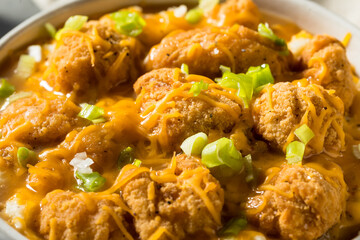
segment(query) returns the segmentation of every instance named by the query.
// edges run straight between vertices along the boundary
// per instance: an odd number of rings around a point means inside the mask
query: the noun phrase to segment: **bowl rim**
[[[96,3],[107,3],[114,2],[113,10],[116,6],[145,5],[151,5],[155,4],[162,5],[166,4],[171,5],[188,4],[195,3],[195,0],[124,0],[120,1],[112,0],[91,0],[83,1],[63,0],[63,1],[56,3],[46,10],[41,11],[33,16],[24,21],[11,30],[0,39],[0,66],[4,63],[5,59],[14,51],[21,49],[26,45],[43,36],[38,30],[44,23],[49,22],[57,25],[66,20],[69,15],[66,10],[67,9],[76,8],[77,9],[82,6],[89,5]],[[292,20],[287,15],[284,8],[280,13],[278,10],[279,4],[283,4],[287,6],[312,9],[311,11],[330,19],[340,25],[345,27],[347,31],[350,31],[354,39],[360,39],[360,29],[353,24],[344,19],[335,13],[323,7],[317,3],[309,0],[253,0],[262,12],[279,16],[285,19]],[[7,235],[9,239],[27,239],[4,220],[0,218],[0,231]],[[34,34],[34,37],[27,40],[23,39],[20,43],[14,43],[14,41],[19,40],[24,31],[28,29],[36,29],[37,26],[37,30]],[[360,60],[359,58],[356,68],[359,73],[360,70]],[[303,24],[296,21],[293,21],[302,28]],[[54,19],[57,17],[62,19],[62,21]],[[101,6],[101,12],[105,12]],[[358,48],[360,51],[360,42]],[[63,15],[62,18],[58,16]],[[42,32],[45,32],[43,28]]]

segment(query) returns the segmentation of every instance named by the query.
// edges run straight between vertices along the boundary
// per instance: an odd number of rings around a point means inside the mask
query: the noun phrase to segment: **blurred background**
[[[41,9],[45,9],[49,6],[56,1],[63,1],[61,0],[0,0],[0,37],[7,33],[10,30],[24,20],[40,11]],[[360,0],[313,0],[346,19],[350,22],[360,27]],[[301,1],[306,1],[304,0],[298,0]]]

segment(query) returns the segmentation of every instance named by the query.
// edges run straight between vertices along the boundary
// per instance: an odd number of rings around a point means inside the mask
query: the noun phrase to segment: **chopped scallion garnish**
[[[183,63],[181,66],[181,72],[185,74],[185,75],[189,75],[189,68],[187,64]]]
[[[218,4],[219,4],[219,0],[199,0],[199,8],[203,10],[204,12],[208,12],[212,10],[213,10],[214,7]]]
[[[0,98],[4,98],[8,97],[12,94],[14,93],[15,89],[15,87],[8,82],[5,78],[1,78],[0,81],[1,79],[0,94]]]
[[[132,147],[128,147],[121,151],[118,160],[118,167],[121,168],[126,165],[131,163],[134,162],[134,149]]]
[[[292,141],[294,142],[289,143],[286,148],[286,158],[289,164],[292,164],[297,163],[302,161],[304,155],[305,149],[305,144],[301,142],[297,141]]]
[[[76,172],[76,177],[82,181],[81,185],[79,187],[88,192],[94,192],[99,190],[102,188],[106,181],[107,180],[98,173],[99,172],[85,173],[81,173],[77,171]]]
[[[55,39],[58,40],[60,39],[62,33],[66,30],[80,30],[86,22],[87,22],[88,18],[87,16],[77,15],[76,15],[68,18],[65,23],[63,28],[60,29],[55,35]]]
[[[352,148],[353,151],[353,156],[354,154],[355,158],[360,159],[360,144],[356,144],[358,145],[354,145],[352,146],[353,150]]]
[[[110,14],[110,18],[115,22],[115,27],[117,31],[128,36],[135,37],[141,34],[143,29],[146,25],[146,21],[137,13],[126,10],[122,10],[122,11],[115,12]]]
[[[58,40],[60,39],[61,35],[64,30],[80,30],[86,22],[87,22],[88,18],[87,16],[77,15],[73,16],[71,16],[65,23],[63,28],[58,31],[57,32],[55,35],[55,39]]]
[[[35,164],[36,160],[37,160],[37,156],[35,152],[25,147],[19,147],[17,151],[17,157],[19,165],[25,168],[27,168],[27,164]]]
[[[56,33],[56,29],[52,24],[47,22],[45,25],[45,28],[49,34],[52,38],[55,38]]]
[[[221,80],[217,80],[218,84],[223,87],[230,88],[238,90],[236,95],[243,100],[245,108],[249,107],[249,103],[252,98],[254,93],[258,92],[260,88],[270,83],[275,82],[268,64],[262,64],[261,66],[253,67],[249,68],[246,74],[241,73],[237,74],[230,72],[230,68],[222,66],[219,67],[223,73]]]
[[[31,75],[34,71],[35,65],[35,59],[31,56],[23,54],[22,56],[21,54],[16,70],[15,69],[16,76],[17,76],[23,79],[26,79],[31,76]]]
[[[267,38],[271,40],[277,45],[281,46],[285,46],[286,44],[285,40],[278,37],[272,30],[269,26],[268,23],[260,23],[258,26],[258,31],[260,35]]]
[[[133,163],[132,164],[138,167],[140,167],[142,163],[142,161],[138,159],[135,159]]]
[[[225,72],[231,72],[231,68],[223,65],[219,65],[221,66],[219,67],[223,75]]]
[[[269,26],[268,23],[262,24],[264,23],[260,23],[258,26],[258,31],[260,35],[267,38],[271,40],[277,45],[283,48],[282,49],[279,53],[281,55],[285,56],[289,55],[289,51],[285,40],[281,38],[278,37],[272,30]]]
[[[205,82],[202,79],[200,82],[196,82],[194,83],[189,91],[189,93],[193,93],[193,97],[194,95],[195,97],[199,95],[200,94],[202,90],[207,90],[209,85],[209,84]]]
[[[203,10],[199,8],[196,8],[189,10],[185,16],[185,20],[189,23],[191,24],[195,24],[199,22],[202,19],[203,15]]]
[[[207,144],[208,142],[208,138],[206,134],[202,132],[196,134],[191,136],[184,140],[180,147],[187,156],[196,155],[201,155],[201,153],[203,149]]]
[[[308,124],[304,124],[298,128],[294,131],[294,134],[306,145],[315,135],[311,129],[306,125]]]
[[[237,218],[233,218],[224,225],[222,229],[221,228],[218,234],[221,237],[234,237],[238,235],[241,230],[245,229],[246,225],[247,225],[247,221],[245,217],[235,217]]]
[[[255,67],[250,67],[247,72],[246,75],[251,76],[253,80],[253,86],[254,92],[258,92],[260,91],[262,86],[264,86],[268,84],[272,84],[274,83],[274,79],[271,72],[270,68],[268,64],[262,64],[262,65]]]
[[[221,138],[221,139],[206,145],[203,150],[201,155],[203,164],[208,167],[211,168],[222,165],[226,165],[236,172],[240,171],[243,165],[243,161],[241,153],[235,148],[233,141],[227,138]]]
[[[253,87],[252,78],[244,74],[237,74],[227,71],[225,72],[224,72],[221,80],[218,84],[223,87],[237,89],[237,96],[241,98],[243,100],[245,107],[248,107],[249,101],[251,100],[253,93]]]
[[[91,121],[94,123],[94,124],[106,122],[106,119],[102,117],[98,118]]]
[[[250,154],[249,154],[244,157],[244,163],[246,174],[247,174],[245,180],[247,181],[245,182],[250,182],[254,180],[255,179],[253,166],[252,163],[252,158]]]
[[[88,18],[87,16],[77,15],[73,16],[72,16],[65,22],[64,29],[79,30],[83,27],[83,25],[87,22]]]
[[[88,104],[86,103],[82,103],[84,104],[80,104],[81,108],[82,108],[78,116],[89,120],[94,122],[92,123],[96,123],[103,122],[106,120],[103,117],[104,113],[104,109],[100,107],[93,105]]]

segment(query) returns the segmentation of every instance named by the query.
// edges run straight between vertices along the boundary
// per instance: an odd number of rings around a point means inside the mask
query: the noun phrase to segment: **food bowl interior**
[[[119,9],[131,5],[139,5],[145,7],[153,7],[157,8],[164,5],[179,5],[180,3],[189,4],[195,4],[195,0],[184,0],[180,1],[176,0],[121,0],[90,0],[86,1],[72,2],[71,3],[64,1],[48,10],[40,13],[24,22],[10,32],[0,40],[0,66],[6,64],[5,59],[13,52],[41,38],[48,37],[44,27],[45,23],[49,22],[58,27],[70,16],[77,14],[92,16],[98,16],[101,14]],[[267,16],[276,16],[293,22],[312,33],[323,34],[327,34],[342,40],[347,33],[352,33],[352,38],[347,48],[348,58],[358,72],[360,71],[360,37],[360,30],[344,20],[314,3],[307,0],[253,0]],[[10,236],[0,239],[25,239],[24,237],[9,226],[4,220],[0,219],[0,230]]]

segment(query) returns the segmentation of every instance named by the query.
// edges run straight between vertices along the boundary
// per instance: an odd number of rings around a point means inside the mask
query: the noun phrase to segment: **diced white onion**
[[[70,162],[70,166],[71,164],[74,168],[74,172],[87,173],[91,173],[93,172],[91,168],[89,167],[95,162],[90,158],[88,158],[86,153],[84,152],[80,153],[77,153],[74,157]]]
[[[15,194],[14,196],[9,199],[6,203],[5,208],[5,214],[8,215],[9,219],[10,217],[13,224],[14,224],[17,229],[23,228],[22,221],[20,221],[24,219],[25,205],[20,205],[18,199]]]
[[[40,62],[42,59],[42,49],[40,45],[32,45],[28,47],[28,52],[29,56],[33,57],[35,60],[35,62]]]
[[[296,56],[298,56],[302,52],[306,45],[307,44],[308,44],[310,40],[309,38],[305,38],[301,37],[299,38],[295,36],[294,36],[288,44],[288,47],[291,52]]]
[[[178,18],[184,17],[186,15],[187,11],[187,6],[185,5],[181,5],[178,7],[171,8],[168,10],[172,10],[174,12],[174,16]]]

